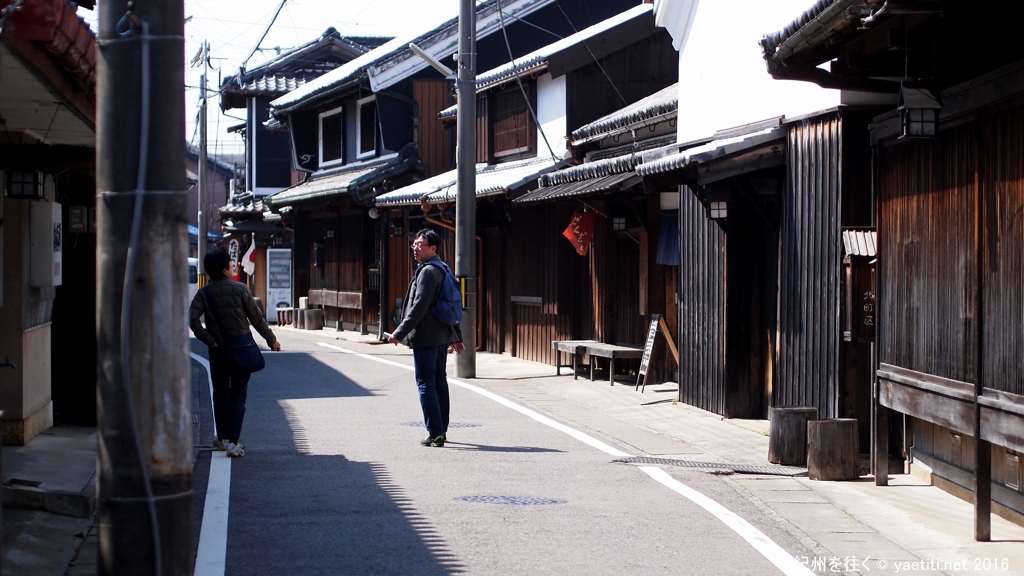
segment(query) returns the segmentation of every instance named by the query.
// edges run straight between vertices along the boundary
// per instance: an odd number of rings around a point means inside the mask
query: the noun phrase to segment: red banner
[[[573,214],[571,221],[568,227],[564,230],[563,235],[571,242],[578,253],[582,256],[586,256],[592,241],[594,225],[596,217],[596,213],[592,212],[578,212]]]

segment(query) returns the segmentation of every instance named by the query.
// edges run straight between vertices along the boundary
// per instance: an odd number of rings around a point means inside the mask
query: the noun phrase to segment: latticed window
[[[491,112],[493,119],[492,129],[493,139],[493,153],[496,158],[516,154],[535,152],[536,128],[532,120],[529,109],[521,91],[517,85],[513,84],[494,94]],[[523,84],[528,96],[532,96],[532,84]]]

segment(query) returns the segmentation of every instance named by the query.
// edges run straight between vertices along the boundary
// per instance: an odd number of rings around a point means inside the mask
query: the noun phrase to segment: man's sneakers
[[[218,451],[226,451],[226,441],[219,438],[215,438],[212,443],[213,450]]]
[[[420,441],[421,445],[429,447],[443,447],[446,440],[446,438],[443,434],[438,436],[429,436]]]
[[[225,450],[228,457],[236,458],[244,456],[244,450],[242,445],[228,441],[224,443],[225,445]]]

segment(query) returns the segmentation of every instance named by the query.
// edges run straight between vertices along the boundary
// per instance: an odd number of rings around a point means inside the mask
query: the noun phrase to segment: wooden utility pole
[[[192,470],[190,382],[185,323],[187,255],[184,111],[183,0],[148,0],[130,9],[127,0],[106,0],[101,3],[97,87],[97,216],[98,456],[97,469],[99,574],[171,576],[192,573]]]
[[[204,41],[201,54],[203,70],[200,80],[200,100],[199,123],[198,191],[197,250],[198,270],[199,274],[205,274],[204,259],[207,252],[209,190],[207,173],[208,161],[207,138],[207,78],[209,51],[208,42]],[[201,284],[205,286],[205,277]]]
[[[476,212],[476,27],[474,0],[460,0],[457,76],[458,103],[457,108],[457,183],[456,212],[456,244],[455,275],[464,282],[465,308],[461,327],[465,351],[456,358],[456,377],[472,378],[476,376],[477,293]]]

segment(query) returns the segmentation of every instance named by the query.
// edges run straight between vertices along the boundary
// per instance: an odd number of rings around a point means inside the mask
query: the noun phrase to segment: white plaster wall
[[[566,115],[566,76],[561,76],[553,79],[548,73],[537,78],[537,107],[538,133],[537,138],[538,156],[544,156],[548,154],[544,139],[545,134],[554,156],[561,158],[567,150],[565,137],[568,133]]]
[[[840,105],[840,91],[827,90],[807,82],[774,80],[766,70],[759,42],[764,35],[779,30],[795,19],[811,6],[812,0],[704,0],[699,3],[689,35],[679,61],[679,141],[684,142],[712,135],[715,131],[782,115],[792,117]],[[693,0],[660,0],[666,2],[689,4]]]

